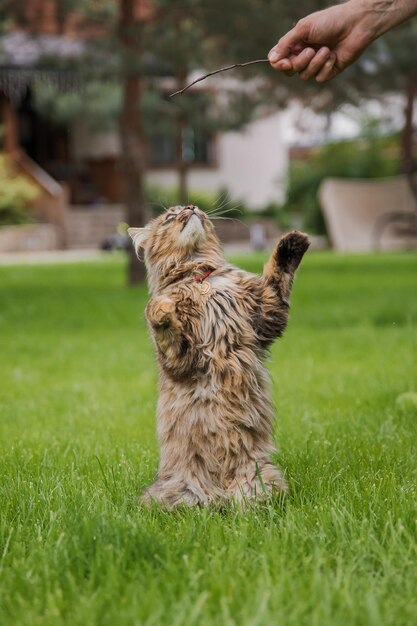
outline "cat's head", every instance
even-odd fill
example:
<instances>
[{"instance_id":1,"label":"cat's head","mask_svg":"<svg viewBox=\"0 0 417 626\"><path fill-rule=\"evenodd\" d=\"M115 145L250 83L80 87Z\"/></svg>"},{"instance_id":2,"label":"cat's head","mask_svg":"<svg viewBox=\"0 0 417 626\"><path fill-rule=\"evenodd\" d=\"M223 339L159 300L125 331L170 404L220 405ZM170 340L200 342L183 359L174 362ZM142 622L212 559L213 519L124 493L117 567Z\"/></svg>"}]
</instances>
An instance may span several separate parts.
<instances>
[{"instance_id":1,"label":"cat's head","mask_svg":"<svg viewBox=\"0 0 417 626\"><path fill-rule=\"evenodd\" d=\"M172 272L173 268L180 269L182 265L195 261L217 264L222 256L220 243L211 222L205 213L194 205L171 207L165 212L152 220L143 228L129 228L128 232L132 239L137 255L143 249L146 264L151 285L161 281L168 272Z\"/></svg>"}]
</instances>

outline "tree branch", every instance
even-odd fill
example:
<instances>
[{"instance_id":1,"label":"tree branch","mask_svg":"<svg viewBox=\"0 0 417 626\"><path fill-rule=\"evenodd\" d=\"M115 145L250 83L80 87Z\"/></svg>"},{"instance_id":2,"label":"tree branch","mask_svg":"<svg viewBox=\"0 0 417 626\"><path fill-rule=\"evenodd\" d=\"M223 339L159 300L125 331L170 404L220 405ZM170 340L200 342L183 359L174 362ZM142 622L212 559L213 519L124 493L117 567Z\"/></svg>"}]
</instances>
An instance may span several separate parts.
<instances>
[{"instance_id":1,"label":"tree branch","mask_svg":"<svg viewBox=\"0 0 417 626\"><path fill-rule=\"evenodd\" d=\"M216 70L208 73L198 78L181 89L177 91L170 94L169 95L170 98L174 96L182 94L191 87L197 83L204 80L209 77L219 73L234 69L234 68L243 67L259 63L269 62L268 59L260 59L242 63L238 63L225 67Z\"/></svg>"}]
</instances>

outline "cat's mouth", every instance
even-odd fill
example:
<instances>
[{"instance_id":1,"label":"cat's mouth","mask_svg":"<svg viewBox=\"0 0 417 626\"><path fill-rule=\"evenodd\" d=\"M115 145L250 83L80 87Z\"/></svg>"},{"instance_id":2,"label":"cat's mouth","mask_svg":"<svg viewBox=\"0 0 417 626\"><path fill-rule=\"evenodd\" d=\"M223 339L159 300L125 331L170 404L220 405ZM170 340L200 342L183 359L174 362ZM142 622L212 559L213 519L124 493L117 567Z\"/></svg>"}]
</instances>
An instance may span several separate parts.
<instances>
[{"instance_id":1,"label":"cat's mouth","mask_svg":"<svg viewBox=\"0 0 417 626\"><path fill-rule=\"evenodd\" d=\"M182 230L187 226L191 219L196 218L202 225L203 223L204 217L201 211L196 211L197 208L193 206L189 207L186 207L183 211L179 218L182 223Z\"/></svg>"},{"instance_id":2,"label":"cat's mouth","mask_svg":"<svg viewBox=\"0 0 417 626\"><path fill-rule=\"evenodd\" d=\"M184 227L188 225L192 219L193 220L200 222L202 225L203 221L202 217L201 217L195 213L191 214L192 215L187 216L184 225Z\"/></svg>"},{"instance_id":3,"label":"cat's mouth","mask_svg":"<svg viewBox=\"0 0 417 626\"><path fill-rule=\"evenodd\" d=\"M197 244L206 238L205 230L203 224L204 217L199 215L194 210L190 210L180 217L182 224L182 228L180 236L180 243L188 246Z\"/></svg>"}]
</instances>

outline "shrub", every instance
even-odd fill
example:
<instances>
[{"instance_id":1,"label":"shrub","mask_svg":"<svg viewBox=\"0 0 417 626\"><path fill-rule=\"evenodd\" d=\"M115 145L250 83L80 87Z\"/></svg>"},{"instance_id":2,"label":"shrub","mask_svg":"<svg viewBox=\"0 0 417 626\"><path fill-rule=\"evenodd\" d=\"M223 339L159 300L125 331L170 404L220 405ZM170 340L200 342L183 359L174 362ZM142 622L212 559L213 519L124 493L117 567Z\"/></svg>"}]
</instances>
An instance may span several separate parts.
<instances>
[{"instance_id":1,"label":"shrub","mask_svg":"<svg viewBox=\"0 0 417 626\"><path fill-rule=\"evenodd\" d=\"M6 157L0 154L0 226L13 225L30 222L32 219L28 212L29 204L36 199L38 191L35 185L22 176L14 174L8 165Z\"/></svg>"},{"instance_id":2,"label":"shrub","mask_svg":"<svg viewBox=\"0 0 417 626\"><path fill-rule=\"evenodd\" d=\"M356 178L378 178L395 175L398 171L398 161L392 153L397 138L375 138L327 144L319 149L307 161L295 161L290 165L288 178L287 201L283 209L287 213L302 213L303 227L310 232L320 234L325 234L325 225L320 205L317 196L317 191L323 179L329 177Z\"/></svg>"}]
</instances>

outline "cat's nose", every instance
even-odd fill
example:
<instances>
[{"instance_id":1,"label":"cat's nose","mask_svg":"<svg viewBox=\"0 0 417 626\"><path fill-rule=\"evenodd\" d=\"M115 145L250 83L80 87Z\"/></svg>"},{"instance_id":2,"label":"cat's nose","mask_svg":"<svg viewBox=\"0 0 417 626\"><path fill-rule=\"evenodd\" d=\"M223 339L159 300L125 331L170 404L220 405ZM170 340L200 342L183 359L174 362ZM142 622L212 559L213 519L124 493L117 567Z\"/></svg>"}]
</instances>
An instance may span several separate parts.
<instances>
[{"instance_id":1,"label":"cat's nose","mask_svg":"<svg viewBox=\"0 0 417 626\"><path fill-rule=\"evenodd\" d=\"M196 206L194 205L189 205L183 208L186 209L193 211L191 212L194 212L196 208Z\"/></svg>"}]
</instances>

